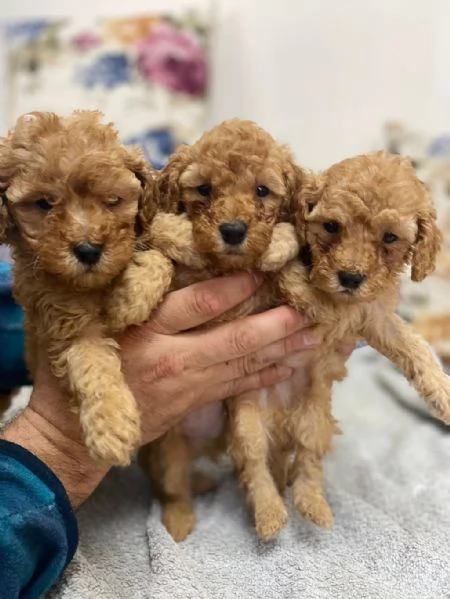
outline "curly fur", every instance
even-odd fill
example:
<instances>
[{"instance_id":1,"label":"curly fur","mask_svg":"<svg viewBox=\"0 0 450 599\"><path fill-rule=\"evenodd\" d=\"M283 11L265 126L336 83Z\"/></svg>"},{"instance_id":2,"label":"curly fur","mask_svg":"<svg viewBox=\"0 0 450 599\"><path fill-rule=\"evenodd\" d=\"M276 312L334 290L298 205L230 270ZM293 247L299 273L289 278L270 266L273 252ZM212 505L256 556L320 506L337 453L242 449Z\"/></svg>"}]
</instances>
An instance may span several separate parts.
<instances>
[{"instance_id":1,"label":"curly fur","mask_svg":"<svg viewBox=\"0 0 450 599\"><path fill-rule=\"evenodd\" d=\"M287 515L282 497L286 484L292 484L293 503L300 514L319 525L329 527L332 523L332 513L324 494L322 478L322 458L330 448L333 434L339 432L331 412L331 390L333 383L346 377L345 358L337 351L340 341L351 342L362 337L401 368L409 380L424 397L438 416L448 422L450 415L450 384L433 359L426 345L394 314L401 273L410 262L414 279L421 279L431 272L440 246L440 234L436 226L434 210L425 188L417 179L408 161L382 153L348 159L318 175L297 172L297 199L291 205L299 239L302 245L301 260L295 260L285 266L280 261L261 292L235 313L224 316L231 318L277 304L283 299L318 323L325 331L325 342L308 372L298 369L292 380L261 391L228 400L228 445L241 481L254 510L257 532L265 540L277 533L285 523ZM178 541L189 533L194 524L189 481L191 445L181 428L147 449L147 465L165 504L164 522ZM172 207L183 201L194 231L194 246L201 250L215 247L205 240L202 226L195 226L195 218L210 219L210 236L215 236L217 224L204 210L195 211L196 196L179 188L173 197ZM178 266L177 285L205 278L209 267L212 274L220 273L220 254L210 257L207 251L202 254L206 263L196 271ZM178 185L190 163L184 149L182 155L174 157L175 171L168 167L161 180L163 190L170 198L169 180ZM339 271L362 274L365 278L362 285L353 291L341 286ZM337 233L324 230L324 222L338 223ZM276 247L276 232L283 223L274 227L270 242ZM390 244L383 240L385 232L397 235ZM166 252L171 243L166 232L164 243ZM245 159L241 157L242 172L246 172ZM159 465L170 462L171 468L163 469ZM252 256L247 264L256 265ZM285 363L295 366L290 357ZM189 198L194 204L194 211L189 205Z\"/></svg>"},{"instance_id":2,"label":"curly fur","mask_svg":"<svg viewBox=\"0 0 450 599\"><path fill-rule=\"evenodd\" d=\"M139 418L134 399L122 376L117 344L111 335L126 326L133 315L132 305L127 312L120 303L123 277L129 287L135 261L145 261L150 272L156 273L154 278L148 276L147 287L151 287L153 307L170 285L172 270L170 262L159 253L137 252L138 231L147 227L154 214L153 175L139 150L123 148L112 125L100 124L101 113L78 110L65 119L52 113L34 113L22 116L7 137L0 140L0 185L3 201L0 217L1 242L11 243L14 260L14 294L25 310L27 339L27 363L33 376L39 348L47 355L53 372L71 392L75 407L79 410L81 426L86 444L94 456L113 464L127 464L140 436ZM82 242L102 245L100 261L89 266L77 259L73 249Z\"/></svg>"},{"instance_id":3,"label":"curly fur","mask_svg":"<svg viewBox=\"0 0 450 599\"><path fill-rule=\"evenodd\" d=\"M168 214L157 214L150 228L151 243L177 262L173 287L178 288L238 269L260 269L275 272L299 252L292 225L286 222L290 204L301 182L302 170L295 166L287 148L276 143L268 133L249 121L232 120L225 122L208 132L193 146L180 148L157 179L161 202ZM182 541L193 529L195 522L191 496L198 488L191 476L193 458L206 451L223 449L226 435L220 431L216 440L207 439L208 431L197 431L196 439L192 438L191 421L202 422L202 412L196 412L192 417L146 448L141 459L153 482L163 504L163 522L176 541ZM278 303L269 278L254 296L208 325L231 320L272 307ZM240 406L246 406L248 402L259 402L259 392L228 400L231 417L230 441L233 456L245 448L234 442L235 435L249 436L240 426L246 427L246 407L241 414ZM227 245L220 233L220 225L237 220L243 221L249 226L245 240L238 246ZM266 185L270 192L264 199L257 196L256 187ZM205 184L212 186L209 197L201 196L198 187ZM281 504L281 518L285 519L285 507ZM255 425L250 421L249 426L253 430ZM204 478L200 488L205 489ZM215 409L208 406L202 410Z\"/></svg>"},{"instance_id":4,"label":"curly fur","mask_svg":"<svg viewBox=\"0 0 450 599\"><path fill-rule=\"evenodd\" d=\"M441 241L441 236L436 225L434 208L425 187L416 177L408 159L379 152L346 160L333 166L322 174L307 176L299 198L296 212L297 232L307 251L305 264L293 262L280 273L279 284L286 301L319 323L325 332L325 342L309 374L309 383L304 391L296 413L287 422L286 426L296 444L296 458L291 472L294 504L300 513L318 524L331 526L332 515L323 493L321 459L330 446L334 425L330 404L332 382L345 376L344 358L329 352L343 338L363 338L400 368L411 383L426 400L436 415L446 422L450 422L450 382L435 361L427 345L394 312L398 300L400 276L406 264L412 263L412 279L421 280L432 271ZM359 273L363 278L360 287L350 290L342 285L338 272Z\"/></svg>"}]
</instances>

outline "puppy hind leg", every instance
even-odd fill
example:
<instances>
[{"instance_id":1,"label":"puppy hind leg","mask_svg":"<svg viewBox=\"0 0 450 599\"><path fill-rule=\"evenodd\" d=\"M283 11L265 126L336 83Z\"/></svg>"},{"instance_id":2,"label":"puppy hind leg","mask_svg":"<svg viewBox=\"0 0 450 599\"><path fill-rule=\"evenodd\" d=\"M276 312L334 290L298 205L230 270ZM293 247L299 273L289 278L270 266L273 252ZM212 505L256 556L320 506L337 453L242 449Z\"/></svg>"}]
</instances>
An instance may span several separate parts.
<instances>
[{"instance_id":1,"label":"puppy hind leg","mask_svg":"<svg viewBox=\"0 0 450 599\"><path fill-rule=\"evenodd\" d=\"M333 434L339 431L331 414L331 385L327 386L315 376L313 376L311 387L302 399L302 403L294 415L293 422L293 435L297 444L297 449L291 473L292 477L292 494L295 507L302 516L320 526L327 528L332 526L333 518L331 509L326 500L323 485L323 476L322 459L330 447Z\"/></svg>"},{"instance_id":2,"label":"puppy hind leg","mask_svg":"<svg viewBox=\"0 0 450 599\"><path fill-rule=\"evenodd\" d=\"M326 528L331 528L333 521L333 517L331 509L325 497L323 485L323 475L322 458L311 451L303 447L299 447L296 454L293 467L293 482L292 491L293 501L296 509L303 517L319 526Z\"/></svg>"},{"instance_id":3,"label":"puppy hind leg","mask_svg":"<svg viewBox=\"0 0 450 599\"><path fill-rule=\"evenodd\" d=\"M195 516L192 503L192 482L191 478L192 458L189 442L185 437L172 430L161 438L150 444L140 452L140 461L149 476L162 505L162 522L169 533L176 542L184 541L195 527Z\"/></svg>"},{"instance_id":4,"label":"puppy hind leg","mask_svg":"<svg viewBox=\"0 0 450 599\"><path fill-rule=\"evenodd\" d=\"M287 511L273 479L268 465L269 443L268 436L261 418L257 399L250 401L242 398L236 399L231 420L231 438L230 452L236 468L239 474L240 481L245 489L248 501L253 506L257 533L263 540L268 540L279 532L285 525L287 521Z\"/></svg>"},{"instance_id":5,"label":"puppy hind leg","mask_svg":"<svg viewBox=\"0 0 450 599\"><path fill-rule=\"evenodd\" d=\"M270 470L281 497L284 495L286 488L289 484L289 476L291 461L292 451L286 450L280 450L282 451L274 452L270 459Z\"/></svg>"}]
</instances>

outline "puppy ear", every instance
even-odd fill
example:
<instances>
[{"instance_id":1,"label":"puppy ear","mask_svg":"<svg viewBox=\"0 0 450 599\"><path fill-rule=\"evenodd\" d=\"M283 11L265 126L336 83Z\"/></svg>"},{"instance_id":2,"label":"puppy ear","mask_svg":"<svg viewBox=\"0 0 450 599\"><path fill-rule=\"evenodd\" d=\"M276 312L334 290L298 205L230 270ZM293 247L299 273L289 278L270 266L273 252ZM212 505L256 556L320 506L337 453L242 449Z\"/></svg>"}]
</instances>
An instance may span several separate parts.
<instances>
[{"instance_id":1,"label":"puppy ear","mask_svg":"<svg viewBox=\"0 0 450 599\"><path fill-rule=\"evenodd\" d=\"M125 162L126 166L136 177L139 181L141 186L141 195L139 201L136 225L136 234L141 235L143 231L147 231L156 212L155 189L155 172L147 162L140 148L127 148L125 151Z\"/></svg>"},{"instance_id":2,"label":"puppy ear","mask_svg":"<svg viewBox=\"0 0 450 599\"><path fill-rule=\"evenodd\" d=\"M411 264L412 268L411 273L411 277L413 281L420 282L434 271L437 255L441 247L442 241L442 235L436 223L436 211L429 197L425 186L421 184L422 189L421 191L422 195L426 196L428 207L418 214L418 229L416 241L412 251Z\"/></svg>"},{"instance_id":3,"label":"puppy ear","mask_svg":"<svg viewBox=\"0 0 450 599\"><path fill-rule=\"evenodd\" d=\"M323 193L325 185L325 179L324 175L315 173L311 171L303 171L302 183L299 192L294 199L292 207L292 213L294 217L294 222L299 240L301 246L307 243L307 230L306 232L307 217L312 211L319 201Z\"/></svg>"},{"instance_id":4,"label":"puppy ear","mask_svg":"<svg viewBox=\"0 0 450 599\"><path fill-rule=\"evenodd\" d=\"M157 200L158 208L163 211L178 214L185 211L181 195L181 188L179 182L180 176L192 161L191 148L188 146L182 146L177 149L176 153L172 155L167 164L157 176Z\"/></svg>"},{"instance_id":5,"label":"puppy ear","mask_svg":"<svg viewBox=\"0 0 450 599\"><path fill-rule=\"evenodd\" d=\"M0 244L4 244L9 242L9 233L12 227L12 223L9 212L6 205L6 197L4 192L0 191Z\"/></svg>"},{"instance_id":6,"label":"puppy ear","mask_svg":"<svg viewBox=\"0 0 450 599\"><path fill-rule=\"evenodd\" d=\"M304 170L295 164L289 156L283 171L283 177L285 186L287 191L280 213L279 221L284 222L289 222L296 206L298 196L302 187L304 178Z\"/></svg>"},{"instance_id":7,"label":"puppy ear","mask_svg":"<svg viewBox=\"0 0 450 599\"><path fill-rule=\"evenodd\" d=\"M11 150L11 146L8 138L0 138L0 243L8 243L8 234L12 226L11 218L7 206L6 191L17 169L17 161L15 161Z\"/></svg>"}]
</instances>

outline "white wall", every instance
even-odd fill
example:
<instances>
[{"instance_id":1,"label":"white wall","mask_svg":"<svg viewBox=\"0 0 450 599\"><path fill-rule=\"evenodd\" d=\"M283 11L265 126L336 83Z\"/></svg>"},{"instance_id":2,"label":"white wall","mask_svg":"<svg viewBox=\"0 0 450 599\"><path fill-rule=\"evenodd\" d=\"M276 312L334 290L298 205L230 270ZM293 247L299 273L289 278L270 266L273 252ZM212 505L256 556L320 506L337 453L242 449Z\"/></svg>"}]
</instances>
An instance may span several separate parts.
<instances>
[{"instance_id":1,"label":"white wall","mask_svg":"<svg viewBox=\"0 0 450 599\"><path fill-rule=\"evenodd\" d=\"M380 142L380 129L386 118L396 117L424 129L437 129L450 126L450 56L446 42L450 35L450 1L442 0L217 0L217 29L213 42L213 66L215 74L212 89L211 123L233 115L256 119L281 140L292 144L299 160L310 167L323 167L345 156L377 147ZM0 17L73 14L114 14L141 12L158 5L187 4L189 0L129 0L125 3L112 0L33 0L1 0ZM449 83L442 81L442 72L449 72Z\"/></svg>"}]
</instances>

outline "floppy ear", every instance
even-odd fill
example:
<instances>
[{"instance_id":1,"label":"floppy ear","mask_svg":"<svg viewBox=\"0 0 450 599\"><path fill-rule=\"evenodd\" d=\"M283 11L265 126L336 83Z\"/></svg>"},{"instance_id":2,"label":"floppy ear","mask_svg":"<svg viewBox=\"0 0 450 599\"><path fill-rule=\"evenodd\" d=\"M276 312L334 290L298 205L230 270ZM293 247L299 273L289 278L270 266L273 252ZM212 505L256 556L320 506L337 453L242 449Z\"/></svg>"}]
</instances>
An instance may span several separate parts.
<instances>
[{"instance_id":1,"label":"floppy ear","mask_svg":"<svg viewBox=\"0 0 450 599\"><path fill-rule=\"evenodd\" d=\"M0 244L4 244L9 242L9 233L12 227L11 219L6 204L6 200L4 192L0 191Z\"/></svg>"},{"instance_id":2,"label":"floppy ear","mask_svg":"<svg viewBox=\"0 0 450 599\"><path fill-rule=\"evenodd\" d=\"M412 268L411 273L411 279L417 282L421 281L434 271L437 255L441 247L442 241L442 235L436 223L436 212L428 196L429 207L418 214L418 229L416 241L412 251L411 264ZM424 185L422 193L428 195Z\"/></svg>"},{"instance_id":3,"label":"floppy ear","mask_svg":"<svg viewBox=\"0 0 450 599\"><path fill-rule=\"evenodd\" d=\"M125 158L124 158L126 166L136 177L139 181L141 186L141 195L139 200L137 220L136 221L136 234L140 235L148 230L151 222L156 212L155 183L155 172L147 162L140 148L125 148Z\"/></svg>"},{"instance_id":4,"label":"floppy ear","mask_svg":"<svg viewBox=\"0 0 450 599\"><path fill-rule=\"evenodd\" d=\"M185 211L183 204L182 206L181 189L179 183L180 177L184 170L188 167L191 162L191 150L189 146L181 146L170 158L166 166L161 170L156 179L157 195L157 200L158 208L163 211L178 214Z\"/></svg>"},{"instance_id":5,"label":"floppy ear","mask_svg":"<svg viewBox=\"0 0 450 599\"><path fill-rule=\"evenodd\" d=\"M295 195L292 206L293 221L296 229L299 240L301 246L307 244L307 230L306 232L307 222L306 217L314 208L319 201L323 193L325 185L325 175L312 172L313 171L302 171L302 181L299 192Z\"/></svg>"},{"instance_id":6,"label":"floppy ear","mask_svg":"<svg viewBox=\"0 0 450 599\"><path fill-rule=\"evenodd\" d=\"M287 191L279 216L279 221L284 222L292 222L292 216L295 210L297 199L302 187L304 178L304 170L293 162L290 151L283 170L283 177L285 186Z\"/></svg>"},{"instance_id":7,"label":"floppy ear","mask_svg":"<svg viewBox=\"0 0 450 599\"><path fill-rule=\"evenodd\" d=\"M16 172L17 167L17 163L14 159L9 138L0 138L0 243L8 243L8 234L12 227L11 217L7 207L6 190Z\"/></svg>"}]
</instances>

